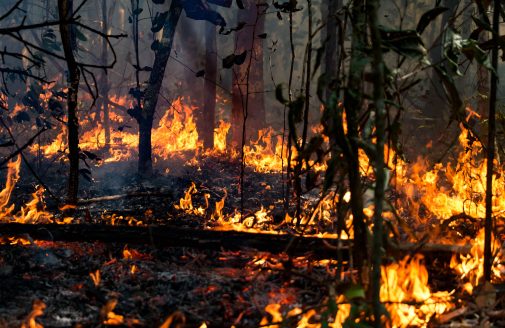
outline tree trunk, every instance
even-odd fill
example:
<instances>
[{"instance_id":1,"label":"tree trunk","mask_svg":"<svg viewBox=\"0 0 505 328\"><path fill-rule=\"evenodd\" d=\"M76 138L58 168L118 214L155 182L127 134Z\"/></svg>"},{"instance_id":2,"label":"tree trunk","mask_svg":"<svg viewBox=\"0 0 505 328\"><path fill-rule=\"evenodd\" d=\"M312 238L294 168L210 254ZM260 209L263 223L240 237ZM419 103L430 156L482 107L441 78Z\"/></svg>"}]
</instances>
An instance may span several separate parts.
<instances>
[{"instance_id":1,"label":"tree trunk","mask_svg":"<svg viewBox=\"0 0 505 328\"><path fill-rule=\"evenodd\" d=\"M107 150L110 146L111 139L110 132L109 103L109 82L107 73L105 71L102 73L101 88L101 95L100 93L102 99L101 104L103 112L103 125L105 136L105 146ZM107 34L108 26L107 4L107 0L102 0L102 33ZM102 42L101 59L102 65L107 65L108 61L108 46L105 38L102 38ZM116 3L114 1L113 5Z\"/></svg>"},{"instance_id":2,"label":"tree trunk","mask_svg":"<svg viewBox=\"0 0 505 328\"><path fill-rule=\"evenodd\" d=\"M182 7L179 1L173 0L171 3L168 16L164 24L162 36L155 54L154 62L152 69L144 95L144 100L143 107L135 116L139 124L139 154L138 171L139 175L144 177L152 175L152 156L151 131L153 124L153 120L159 94L161 88L166 67L171 51L177 24L182 11Z\"/></svg>"},{"instance_id":3,"label":"tree trunk","mask_svg":"<svg viewBox=\"0 0 505 328\"><path fill-rule=\"evenodd\" d=\"M68 70L68 80L69 82L67 100L67 118L69 161L69 173L67 199L67 204L76 204L77 198L79 179L79 141L78 132L79 128L77 114L77 102L80 74L79 69L73 51L73 45L76 42L72 40L73 36L70 24L62 22L59 26L64 54L66 59ZM58 10L60 20L67 20L72 16L73 10L73 0L58 0Z\"/></svg>"},{"instance_id":4,"label":"tree trunk","mask_svg":"<svg viewBox=\"0 0 505 328\"><path fill-rule=\"evenodd\" d=\"M363 270L368 257L367 228L364 220L363 209L362 186L359 163L358 146L357 141L359 137L359 116L362 105L363 81L363 76L364 66L361 61L366 57L365 48L366 50L366 10L364 0L357 0L353 2L352 11L352 17L354 17L354 23L352 33L351 58L348 75L348 80L344 95L344 107L346 115L348 131L347 136L348 143L341 145L346 153L345 156L347 162L351 197L350 203L353 216L353 225L355 234L355 238L352 252L355 265L358 270L361 280L366 274ZM342 144L342 140L336 142Z\"/></svg>"},{"instance_id":5,"label":"tree trunk","mask_svg":"<svg viewBox=\"0 0 505 328\"><path fill-rule=\"evenodd\" d=\"M216 26L208 22L205 25L205 44L206 48L205 57L205 71L203 116L202 114L203 121L201 125L202 129L201 130L202 134L201 137L205 149L212 149L214 146L215 111L216 105L216 92L217 70L217 49Z\"/></svg>"},{"instance_id":6,"label":"tree trunk","mask_svg":"<svg viewBox=\"0 0 505 328\"><path fill-rule=\"evenodd\" d=\"M379 0L367 0L369 19L369 26L372 44L372 54L373 58L372 62L373 70L373 98L375 110L376 150L376 159L375 163L376 181L374 196L374 217L372 259L371 290L374 318L374 326L378 328L382 327L382 323L383 309L380 298L381 278L381 268L383 252L383 223L382 214L385 196L386 178L384 150L386 139L386 119L385 96L385 78L381 35L380 35L378 18Z\"/></svg>"},{"instance_id":7,"label":"tree trunk","mask_svg":"<svg viewBox=\"0 0 505 328\"><path fill-rule=\"evenodd\" d=\"M251 66L244 64L233 68L236 73L233 80L232 101L232 143L239 148L242 143L242 130L244 119L244 113L247 113L246 134L246 140L250 137L254 137L252 133L264 128L266 124L264 103L263 60L263 43L262 39L256 36L263 33L265 22L264 11L261 0L249 0L244 2L246 9L239 10L237 21L246 23L246 26L236 32L235 47L235 54L240 54L247 50L253 58Z\"/></svg>"},{"instance_id":8,"label":"tree trunk","mask_svg":"<svg viewBox=\"0 0 505 328\"><path fill-rule=\"evenodd\" d=\"M493 182L494 160L495 153L496 119L497 86L498 80L497 73L491 75L491 88L489 106L488 129L487 154L486 192L485 203L486 214L485 219L485 231L484 260L483 267L485 282L491 281L493 259L492 250L493 211ZM495 0L493 14L493 36L494 46L492 50L492 66L495 72L498 72L498 55L499 45L498 41L499 31L499 18L501 7L500 1Z\"/></svg>"},{"instance_id":9,"label":"tree trunk","mask_svg":"<svg viewBox=\"0 0 505 328\"><path fill-rule=\"evenodd\" d=\"M324 35L323 40L325 48L324 63L324 73L331 79L337 78L338 59L340 55L338 44L339 25L337 23L337 12L343 5L343 0L324 0L322 4L322 16L326 18L326 27L324 31ZM324 100L329 96L328 92L330 91L326 87L324 95Z\"/></svg>"},{"instance_id":10,"label":"tree trunk","mask_svg":"<svg viewBox=\"0 0 505 328\"><path fill-rule=\"evenodd\" d=\"M450 110L443 110L442 106L447 107L447 99L444 93L444 87L440 78L434 69L431 76L431 82L427 92L427 98L423 110L423 114L430 118L438 118L435 122L439 122L441 126L445 126L447 122L443 122L449 117L446 113L450 113ZM459 0L443 0L443 6L450 9L443 13L440 26L440 36L434 40L434 46L430 49L429 54L432 63L440 63L443 58L443 47L442 43L443 37L443 32L451 23L450 19L454 16L457 7L459 3ZM440 120L441 117L444 120ZM446 116L441 116L441 114Z\"/></svg>"}]
</instances>

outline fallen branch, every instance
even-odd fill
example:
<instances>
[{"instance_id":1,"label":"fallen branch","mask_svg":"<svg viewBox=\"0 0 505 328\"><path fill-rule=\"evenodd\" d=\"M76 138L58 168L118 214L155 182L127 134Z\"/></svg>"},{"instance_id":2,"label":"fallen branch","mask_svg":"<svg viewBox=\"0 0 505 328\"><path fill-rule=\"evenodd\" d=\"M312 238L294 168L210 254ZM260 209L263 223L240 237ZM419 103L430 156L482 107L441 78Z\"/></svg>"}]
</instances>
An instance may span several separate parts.
<instances>
[{"instance_id":1,"label":"fallen branch","mask_svg":"<svg viewBox=\"0 0 505 328\"><path fill-rule=\"evenodd\" d=\"M205 230L169 225L157 226L136 226L85 224L36 224L0 223L0 234L7 236L14 236L29 235L32 239L39 240L77 242L89 242L93 241L127 243L132 244L150 244L157 247L187 247L219 250L223 248L233 250L248 248L275 253L284 252L286 247L291 241L294 236L286 234L254 233L231 231ZM299 237L297 246L292 255L297 255L312 251L317 258L332 258L336 256L338 250L342 251L344 258L348 258L348 252L353 240L341 240L341 247L333 246L339 241L335 238L322 238L310 236ZM399 245L388 245L391 250L400 254L419 252L429 256L442 257L453 254L467 254L470 250L470 245L451 245L427 243L423 245L412 243L403 243Z\"/></svg>"},{"instance_id":2,"label":"fallen branch","mask_svg":"<svg viewBox=\"0 0 505 328\"><path fill-rule=\"evenodd\" d=\"M159 191L161 192L135 192L124 194L104 196L100 197L85 199L79 199L76 205L84 205L93 203L100 202L112 201L126 198L141 197L158 197L173 196L172 192L165 191L165 192Z\"/></svg>"},{"instance_id":3,"label":"fallen branch","mask_svg":"<svg viewBox=\"0 0 505 328\"><path fill-rule=\"evenodd\" d=\"M471 245L462 245L442 244L428 243L420 244L412 243L404 242L406 243L397 244L389 243L389 247L393 250L402 252L412 252L431 253L435 253L439 252L444 253L469 254L471 247Z\"/></svg>"},{"instance_id":4,"label":"fallen branch","mask_svg":"<svg viewBox=\"0 0 505 328\"><path fill-rule=\"evenodd\" d=\"M202 248L212 250L219 250L223 249L238 250L248 248L275 253L282 253L293 236L284 234L250 233L245 232L229 231L202 230L170 226L122 226L83 224L36 224L2 223L0 227L0 234L7 236L19 236L28 234L34 240L62 241L71 242L90 242L94 241L136 244L148 244L158 247L181 247ZM311 252L318 258L331 258L336 256L335 250L329 248L323 243L331 241L335 243L336 239L330 238L303 237L294 251L295 255ZM349 241L343 240L341 250L348 259Z\"/></svg>"}]
</instances>

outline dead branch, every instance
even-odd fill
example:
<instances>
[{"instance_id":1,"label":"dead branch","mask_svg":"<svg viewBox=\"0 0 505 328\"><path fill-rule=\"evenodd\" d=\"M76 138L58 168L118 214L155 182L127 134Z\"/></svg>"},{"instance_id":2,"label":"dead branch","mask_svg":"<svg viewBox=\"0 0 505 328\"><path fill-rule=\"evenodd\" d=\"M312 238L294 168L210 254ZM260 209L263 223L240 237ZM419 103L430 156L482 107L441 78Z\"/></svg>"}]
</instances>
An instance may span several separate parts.
<instances>
[{"instance_id":1,"label":"dead branch","mask_svg":"<svg viewBox=\"0 0 505 328\"><path fill-rule=\"evenodd\" d=\"M62 241L71 242L88 242L97 241L109 243L148 244L158 247L182 247L201 248L211 250L219 250L223 249L236 250L248 248L275 253L281 253L293 237L287 234L252 233L232 231L200 230L171 226L121 226L89 224L36 224L0 223L0 234L10 236L28 235L34 240ZM311 252L317 258L331 258L336 256L335 251L327 248L323 241L337 241L333 238L302 237L295 251L295 256ZM348 258L349 241L342 241L343 245L341 248L344 258Z\"/></svg>"},{"instance_id":2,"label":"dead branch","mask_svg":"<svg viewBox=\"0 0 505 328\"><path fill-rule=\"evenodd\" d=\"M76 205L85 205L93 203L111 201L127 198L140 197L159 197L172 196L174 193L166 191L165 192L162 191L158 192L136 192L124 194L112 195L100 197L85 199L79 199Z\"/></svg>"}]
</instances>

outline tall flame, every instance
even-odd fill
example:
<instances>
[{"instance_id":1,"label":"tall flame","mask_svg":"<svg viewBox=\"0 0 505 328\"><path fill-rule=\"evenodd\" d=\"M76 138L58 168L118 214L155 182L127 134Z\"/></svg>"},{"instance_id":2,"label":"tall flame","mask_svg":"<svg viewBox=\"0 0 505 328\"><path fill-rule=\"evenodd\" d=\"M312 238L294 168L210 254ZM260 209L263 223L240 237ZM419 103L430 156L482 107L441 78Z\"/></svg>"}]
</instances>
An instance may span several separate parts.
<instances>
[{"instance_id":1,"label":"tall flame","mask_svg":"<svg viewBox=\"0 0 505 328\"><path fill-rule=\"evenodd\" d=\"M19 179L20 175L20 171L21 157L19 154L17 160L8 162L8 169L6 181L6 184L4 188L0 193L0 219L1 219L11 214L14 209L14 204L9 205L11 195L16 183Z\"/></svg>"}]
</instances>

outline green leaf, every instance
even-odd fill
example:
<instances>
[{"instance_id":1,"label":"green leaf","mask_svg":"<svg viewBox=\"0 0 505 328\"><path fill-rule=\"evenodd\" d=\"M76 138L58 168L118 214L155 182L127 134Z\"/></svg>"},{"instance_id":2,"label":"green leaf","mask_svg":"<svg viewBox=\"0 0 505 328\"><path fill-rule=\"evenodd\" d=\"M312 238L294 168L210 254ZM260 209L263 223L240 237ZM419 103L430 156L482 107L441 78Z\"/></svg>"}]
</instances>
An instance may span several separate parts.
<instances>
[{"instance_id":1,"label":"green leaf","mask_svg":"<svg viewBox=\"0 0 505 328\"><path fill-rule=\"evenodd\" d=\"M79 30L81 29L75 28L74 29L75 33L77 38L82 41L84 42L88 40L86 36Z\"/></svg>"},{"instance_id":2,"label":"green leaf","mask_svg":"<svg viewBox=\"0 0 505 328\"><path fill-rule=\"evenodd\" d=\"M472 39L468 39L463 41L461 52L470 60L475 59L479 64L483 66L487 69L491 71L496 73L490 62L489 57L485 51L480 48L477 41Z\"/></svg>"},{"instance_id":3,"label":"green leaf","mask_svg":"<svg viewBox=\"0 0 505 328\"><path fill-rule=\"evenodd\" d=\"M420 59L424 59L427 55L427 51L418 32L415 30L397 30L387 29L381 26L380 31L384 46L386 51L390 49L401 55L412 58Z\"/></svg>"},{"instance_id":4,"label":"green leaf","mask_svg":"<svg viewBox=\"0 0 505 328\"><path fill-rule=\"evenodd\" d=\"M349 300L353 300L359 298L365 298L365 291L362 286L358 285L352 285L345 291L344 296Z\"/></svg>"},{"instance_id":5,"label":"green leaf","mask_svg":"<svg viewBox=\"0 0 505 328\"><path fill-rule=\"evenodd\" d=\"M489 32L493 33L493 29L489 23L477 17L473 16L472 15L472 19L476 25L480 28Z\"/></svg>"},{"instance_id":6,"label":"green leaf","mask_svg":"<svg viewBox=\"0 0 505 328\"><path fill-rule=\"evenodd\" d=\"M453 28L448 28L444 34L443 51L444 58L447 60L448 68L450 72L459 76L462 76L462 74L459 70L459 56L463 48L464 40L459 33L457 33Z\"/></svg>"},{"instance_id":7,"label":"green leaf","mask_svg":"<svg viewBox=\"0 0 505 328\"><path fill-rule=\"evenodd\" d=\"M441 14L448 10L448 8L444 7L436 7L432 9L431 9L423 14L420 19L417 25L416 29L417 33L422 34L431 21L435 19Z\"/></svg>"}]
</instances>

